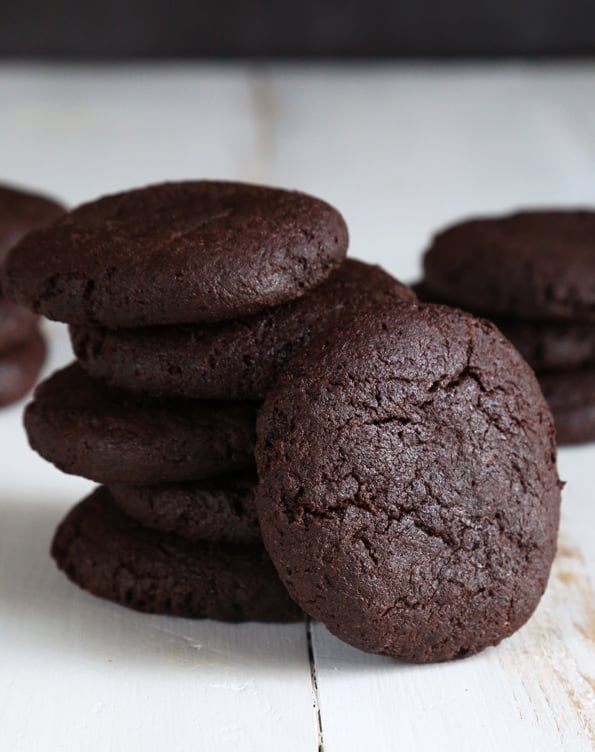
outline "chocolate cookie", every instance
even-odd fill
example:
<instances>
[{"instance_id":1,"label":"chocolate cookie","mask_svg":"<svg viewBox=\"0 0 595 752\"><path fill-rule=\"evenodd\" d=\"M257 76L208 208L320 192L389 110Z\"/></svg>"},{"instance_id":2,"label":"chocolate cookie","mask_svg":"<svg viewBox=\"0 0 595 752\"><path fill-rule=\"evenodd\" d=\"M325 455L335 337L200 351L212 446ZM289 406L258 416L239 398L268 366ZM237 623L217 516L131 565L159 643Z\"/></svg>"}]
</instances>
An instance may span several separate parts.
<instances>
[{"instance_id":1,"label":"chocolate cookie","mask_svg":"<svg viewBox=\"0 0 595 752\"><path fill-rule=\"evenodd\" d=\"M25 235L33 230L47 226L64 214L65 209L55 201L49 198L7 186L0 186L0 265L2 265L9 250Z\"/></svg>"},{"instance_id":2,"label":"chocolate cookie","mask_svg":"<svg viewBox=\"0 0 595 752\"><path fill-rule=\"evenodd\" d=\"M424 259L425 283L431 292L464 308L501 316L544 319L554 318L595 320L595 211L528 211L503 217L471 220L452 227L436 236Z\"/></svg>"},{"instance_id":3,"label":"chocolate cookie","mask_svg":"<svg viewBox=\"0 0 595 752\"><path fill-rule=\"evenodd\" d=\"M570 321L550 322L497 319L493 321L502 332L515 346L527 361L536 371L551 370L570 370L595 363L595 323Z\"/></svg>"},{"instance_id":4,"label":"chocolate cookie","mask_svg":"<svg viewBox=\"0 0 595 752\"><path fill-rule=\"evenodd\" d=\"M354 260L347 260L329 280L302 298L246 318L216 324L179 327L158 327L129 330L108 330L104 328L85 326L71 327L70 332L74 350L79 361L91 375L103 379L116 386L153 394L210 399L263 399L290 356L301 347L306 347L314 334L333 325L348 310L354 310L373 297L386 297L414 301L414 293L380 268Z\"/></svg>"},{"instance_id":5,"label":"chocolate cookie","mask_svg":"<svg viewBox=\"0 0 595 752\"><path fill-rule=\"evenodd\" d=\"M264 402L257 420L256 458L260 482L256 501L263 539L284 584L299 605L344 640L361 649L419 662L446 660L470 655L509 636L530 617L544 590L555 551L560 495L552 418L532 372L509 342L489 323L452 308L384 302L358 313L327 338L297 357Z\"/></svg>"},{"instance_id":6,"label":"chocolate cookie","mask_svg":"<svg viewBox=\"0 0 595 752\"><path fill-rule=\"evenodd\" d=\"M190 543L174 536L148 530L123 514L113 502L107 488L99 488L74 508L59 525L50 550L58 566L75 583L95 595L140 611L193 618L210 618L225 621L298 621L301 617L299 609L289 598L262 546L239 546Z\"/></svg>"},{"instance_id":7,"label":"chocolate cookie","mask_svg":"<svg viewBox=\"0 0 595 752\"><path fill-rule=\"evenodd\" d=\"M38 377L45 359L46 350L44 341L40 334L36 332L28 339L7 352L0 353L0 407L16 402L26 395L33 387Z\"/></svg>"},{"instance_id":8,"label":"chocolate cookie","mask_svg":"<svg viewBox=\"0 0 595 752\"><path fill-rule=\"evenodd\" d=\"M572 369L595 363L595 325L591 322L573 321L569 320L551 321L528 320L491 316L491 320L514 345L528 362L536 371ZM458 307L457 303L439 299L422 282L412 286L421 301L428 302L442 303ZM484 312L475 310L470 312L480 316L487 316Z\"/></svg>"},{"instance_id":9,"label":"chocolate cookie","mask_svg":"<svg viewBox=\"0 0 595 752\"><path fill-rule=\"evenodd\" d=\"M64 213L64 208L51 199L5 186L0 186L0 269L2 269L8 252L23 236L32 230L48 225ZM37 317L25 308L5 300L0 290L0 352L8 351L33 336L37 328ZM26 391L33 385L31 381Z\"/></svg>"},{"instance_id":10,"label":"chocolate cookie","mask_svg":"<svg viewBox=\"0 0 595 752\"><path fill-rule=\"evenodd\" d=\"M112 483L145 484L193 480L251 466L253 462L256 405L251 403L224 403L177 400L168 402L151 399L114 389L92 379L77 365L73 364L55 374L38 386L33 401L25 410L25 425L32 448L65 472L80 475L99 482Z\"/></svg>"},{"instance_id":11,"label":"chocolate cookie","mask_svg":"<svg viewBox=\"0 0 595 752\"><path fill-rule=\"evenodd\" d=\"M344 258L348 243L347 228L340 214L324 202L300 193L237 183L200 181L162 184L108 196L75 209L49 230L30 235L8 259L6 289L13 300L51 318L70 323L96 323L114 327L129 327L190 322L217 321L251 314L298 297L324 281Z\"/></svg>"},{"instance_id":12,"label":"chocolate cookie","mask_svg":"<svg viewBox=\"0 0 595 752\"><path fill-rule=\"evenodd\" d=\"M110 491L117 505L128 515L143 525L160 531L174 533L188 540L195 541L222 542L239 544L262 543L254 499L257 482L256 471L242 471L191 483L152 485L146 486L110 485Z\"/></svg>"},{"instance_id":13,"label":"chocolate cookie","mask_svg":"<svg viewBox=\"0 0 595 752\"><path fill-rule=\"evenodd\" d=\"M556 437L559 445L570 445L595 441L595 367L582 369L538 374L538 379L545 397L553 414L556 427Z\"/></svg>"},{"instance_id":14,"label":"chocolate cookie","mask_svg":"<svg viewBox=\"0 0 595 752\"><path fill-rule=\"evenodd\" d=\"M3 299L0 294L0 354L8 351L32 337L38 330L38 317L30 311L22 306L11 303Z\"/></svg>"}]
</instances>

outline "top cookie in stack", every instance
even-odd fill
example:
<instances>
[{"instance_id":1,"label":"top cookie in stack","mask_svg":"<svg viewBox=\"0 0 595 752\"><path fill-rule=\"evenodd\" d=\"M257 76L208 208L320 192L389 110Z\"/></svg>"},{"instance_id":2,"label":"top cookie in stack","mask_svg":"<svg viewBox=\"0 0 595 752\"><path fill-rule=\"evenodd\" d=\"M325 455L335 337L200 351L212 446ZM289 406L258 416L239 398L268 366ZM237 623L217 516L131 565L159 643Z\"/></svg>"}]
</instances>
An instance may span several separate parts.
<instances>
[{"instance_id":1,"label":"top cookie in stack","mask_svg":"<svg viewBox=\"0 0 595 752\"><path fill-rule=\"evenodd\" d=\"M555 418L558 442L569 444L595 439L595 211L553 211L526 211L503 217L475 219L455 225L436 235L424 259L425 278L419 291L422 298L455 305L492 319L534 368Z\"/></svg>"},{"instance_id":2,"label":"top cookie in stack","mask_svg":"<svg viewBox=\"0 0 595 752\"><path fill-rule=\"evenodd\" d=\"M348 242L347 228L339 213L323 201L295 192L232 183L201 181L163 184L109 196L74 209L49 231L33 234L10 259L6 270L7 290L13 299L50 318L73 324L99 324L111 327L123 327L220 321L245 316L299 297L325 280L344 260Z\"/></svg>"},{"instance_id":3,"label":"top cookie in stack","mask_svg":"<svg viewBox=\"0 0 595 752\"><path fill-rule=\"evenodd\" d=\"M256 480L253 451L257 408L290 356L345 313L371 299L416 299L413 293L379 268L346 259L348 232L341 215L327 203L300 193L242 184L201 181L158 185L102 198L73 210L50 229L32 234L7 261L6 288L13 299L48 317L69 323L78 361L41 384L24 418L32 447L63 470L109 485L84 501L65 519L56 536L52 553L71 578L94 593L143 610L228 619L286 620L300 615L281 586L262 547L254 503Z\"/></svg>"}]
</instances>

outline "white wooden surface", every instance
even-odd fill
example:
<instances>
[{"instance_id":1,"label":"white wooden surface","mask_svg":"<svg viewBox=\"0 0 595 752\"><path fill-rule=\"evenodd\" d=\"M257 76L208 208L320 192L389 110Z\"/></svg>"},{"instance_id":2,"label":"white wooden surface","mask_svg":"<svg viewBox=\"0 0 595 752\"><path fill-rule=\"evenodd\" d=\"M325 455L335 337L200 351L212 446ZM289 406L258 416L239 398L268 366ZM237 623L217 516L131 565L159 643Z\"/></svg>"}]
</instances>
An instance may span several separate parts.
<instances>
[{"instance_id":1,"label":"white wooden surface","mask_svg":"<svg viewBox=\"0 0 595 752\"><path fill-rule=\"evenodd\" d=\"M339 642L318 624L311 627L311 661L306 626L233 626L139 615L93 598L71 586L54 568L47 553L52 530L63 512L91 487L87 481L62 475L27 449L18 406L0 414L0 751L65 750L316 750L321 742L326 752L353 750L591 750L595 748L595 601L592 587L595 571L595 498L591 479L595 445L561 452L560 471L566 481L559 552L546 596L531 622L509 641L474 658L451 664L416 667L361 653ZM515 64L501 67L375 67L363 68L137 67L97 69L0 66L0 178L45 189L73 203L110 191L157 180L204 176L262 181L311 191L337 204L351 227L352 254L381 263L406 281L417 276L420 254L432 229L463 215L537 204L582 204L595 202L595 66L548 67ZM47 325L53 347L48 370L68 361L69 351L62 326Z\"/></svg>"}]
</instances>

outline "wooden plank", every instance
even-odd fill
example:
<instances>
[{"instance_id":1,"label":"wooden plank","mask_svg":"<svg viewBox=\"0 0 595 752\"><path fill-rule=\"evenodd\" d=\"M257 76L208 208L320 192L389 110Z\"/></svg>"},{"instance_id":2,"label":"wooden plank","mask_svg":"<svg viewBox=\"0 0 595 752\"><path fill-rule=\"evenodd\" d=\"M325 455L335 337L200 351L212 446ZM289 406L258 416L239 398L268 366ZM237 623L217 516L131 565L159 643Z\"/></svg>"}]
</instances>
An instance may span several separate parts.
<instances>
[{"instance_id":1,"label":"wooden plank","mask_svg":"<svg viewBox=\"0 0 595 752\"><path fill-rule=\"evenodd\" d=\"M243 68L133 68L122 70L0 67L0 135L3 177L48 189L74 203L102 192L154 180L202 175L259 180L310 190L336 203L351 224L353 255L380 262L406 280L418 274L420 252L433 228L469 212L498 211L522 204L591 202L595 191L595 69L509 66L505 68L303 69L264 70L252 78ZM126 743L150 749L316 749L317 743L307 642L303 627L228 626L143 616L97 601L69 585L53 568L46 553L53 527L64 510L87 490L89 483L62 475L27 450L18 408L2 412L0 439L3 452L0 503L0 707L3 749L121 749ZM511 640L468 661L428 667L408 666L351 650L316 624L311 631L324 749L474 749L580 750L593 748L593 598L595 506L589 477L595 449L587 447L561 453L561 476L567 479L561 545L550 587L534 619ZM68 361L69 351L62 326L52 324L53 367Z\"/></svg>"},{"instance_id":2,"label":"wooden plank","mask_svg":"<svg viewBox=\"0 0 595 752\"><path fill-rule=\"evenodd\" d=\"M380 262L404 280L417 277L421 253L432 230L468 214L504 211L521 205L593 203L595 188L595 67L557 68L529 66L456 68L334 68L322 74L307 70L276 71L270 79L276 102L274 181L313 191L332 200L344 212L351 229L353 255ZM339 642L320 625L313 626L312 637L325 752L348 749L567 750L591 750L595 744L595 619L592 584L595 567L592 537L595 526L595 506L590 478L595 448L562 452L561 473L567 480L560 548L546 596L530 623L509 641L465 662L422 667L411 666L358 652Z\"/></svg>"},{"instance_id":3,"label":"wooden plank","mask_svg":"<svg viewBox=\"0 0 595 752\"><path fill-rule=\"evenodd\" d=\"M48 549L53 529L65 511L92 487L87 481L62 474L29 450L21 424L22 404L1 412L2 479L0 502L0 748L17 752L36 750L186 750L191 749L316 750L316 727L305 625L232 625L141 615L91 597L66 581L50 561ZM81 69L0 67L0 131L2 178L54 192L71 202L150 181L207 175L224 178L251 177L261 163L255 88L243 68ZM46 373L72 359L64 326L47 325L52 355Z\"/></svg>"},{"instance_id":4,"label":"wooden plank","mask_svg":"<svg viewBox=\"0 0 595 752\"><path fill-rule=\"evenodd\" d=\"M0 132L2 136L2 179L40 187L60 195L69 202L76 203L113 191L152 182L199 177L234 179L249 177L258 158L259 124L254 112L254 88L249 70L242 67L185 66L172 64L152 67L36 66L0 65Z\"/></svg>"}]
</instances>

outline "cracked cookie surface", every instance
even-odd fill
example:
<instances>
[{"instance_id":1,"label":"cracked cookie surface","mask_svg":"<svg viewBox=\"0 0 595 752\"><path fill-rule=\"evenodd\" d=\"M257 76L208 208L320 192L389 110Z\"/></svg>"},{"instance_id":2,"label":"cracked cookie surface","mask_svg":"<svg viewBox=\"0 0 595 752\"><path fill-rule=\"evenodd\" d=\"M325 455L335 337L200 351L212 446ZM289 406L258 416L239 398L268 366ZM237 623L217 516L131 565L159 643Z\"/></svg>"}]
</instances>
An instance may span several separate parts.
<instances>
[{"instance_id":1,"label":"cracked cookie surface","mask_svg":"<svg viewBox=\"0 0 595 752\"><path fill-rule=\"evenodd\" d=\"M298 621L301 617L300 609L290 600L262 546L239 546L189 542L172 535L146 529L128 517L115 505L107 488L100 487L72 509L58 527L50 550L58 566L72 581L93 594L139 611L192 618L209 618L227 621Z\"/></svg>"},{"instance_id":2,"label":"cracked cookie surface","mask_svg":"<svg viewBox=\"0 0 595 752\"><path fill-rule=\"evenodd\" d=\"M256 505L265 545L288 591L301 607L342 639L363 650L420 662L446 660L472 654L512 634L530 617L544 591L555 550L560 496L552 418L531 370L494 326L463 312L439 306L383 303L361 311L295 361L263 404L258 416L256 456L260 482Z\"/></svg>"},{"instance_id":3,"label":"cracked cookie surface","mask_svg":"<svg viewBox=\"0 0 595 752\"><path fill-rule=\"evenodd\" d=\"M108 196L76 208L47 230L32 233L7 260L6 289L8 297L50 318L71 323L95 323L115 327L127 327L223 320L252 314L295 298L323 282L342 261L347 251L348 235L343 217L327 203L301 193L246 184L209 181L159 184Z\"/></svg>"}]
</instances>

